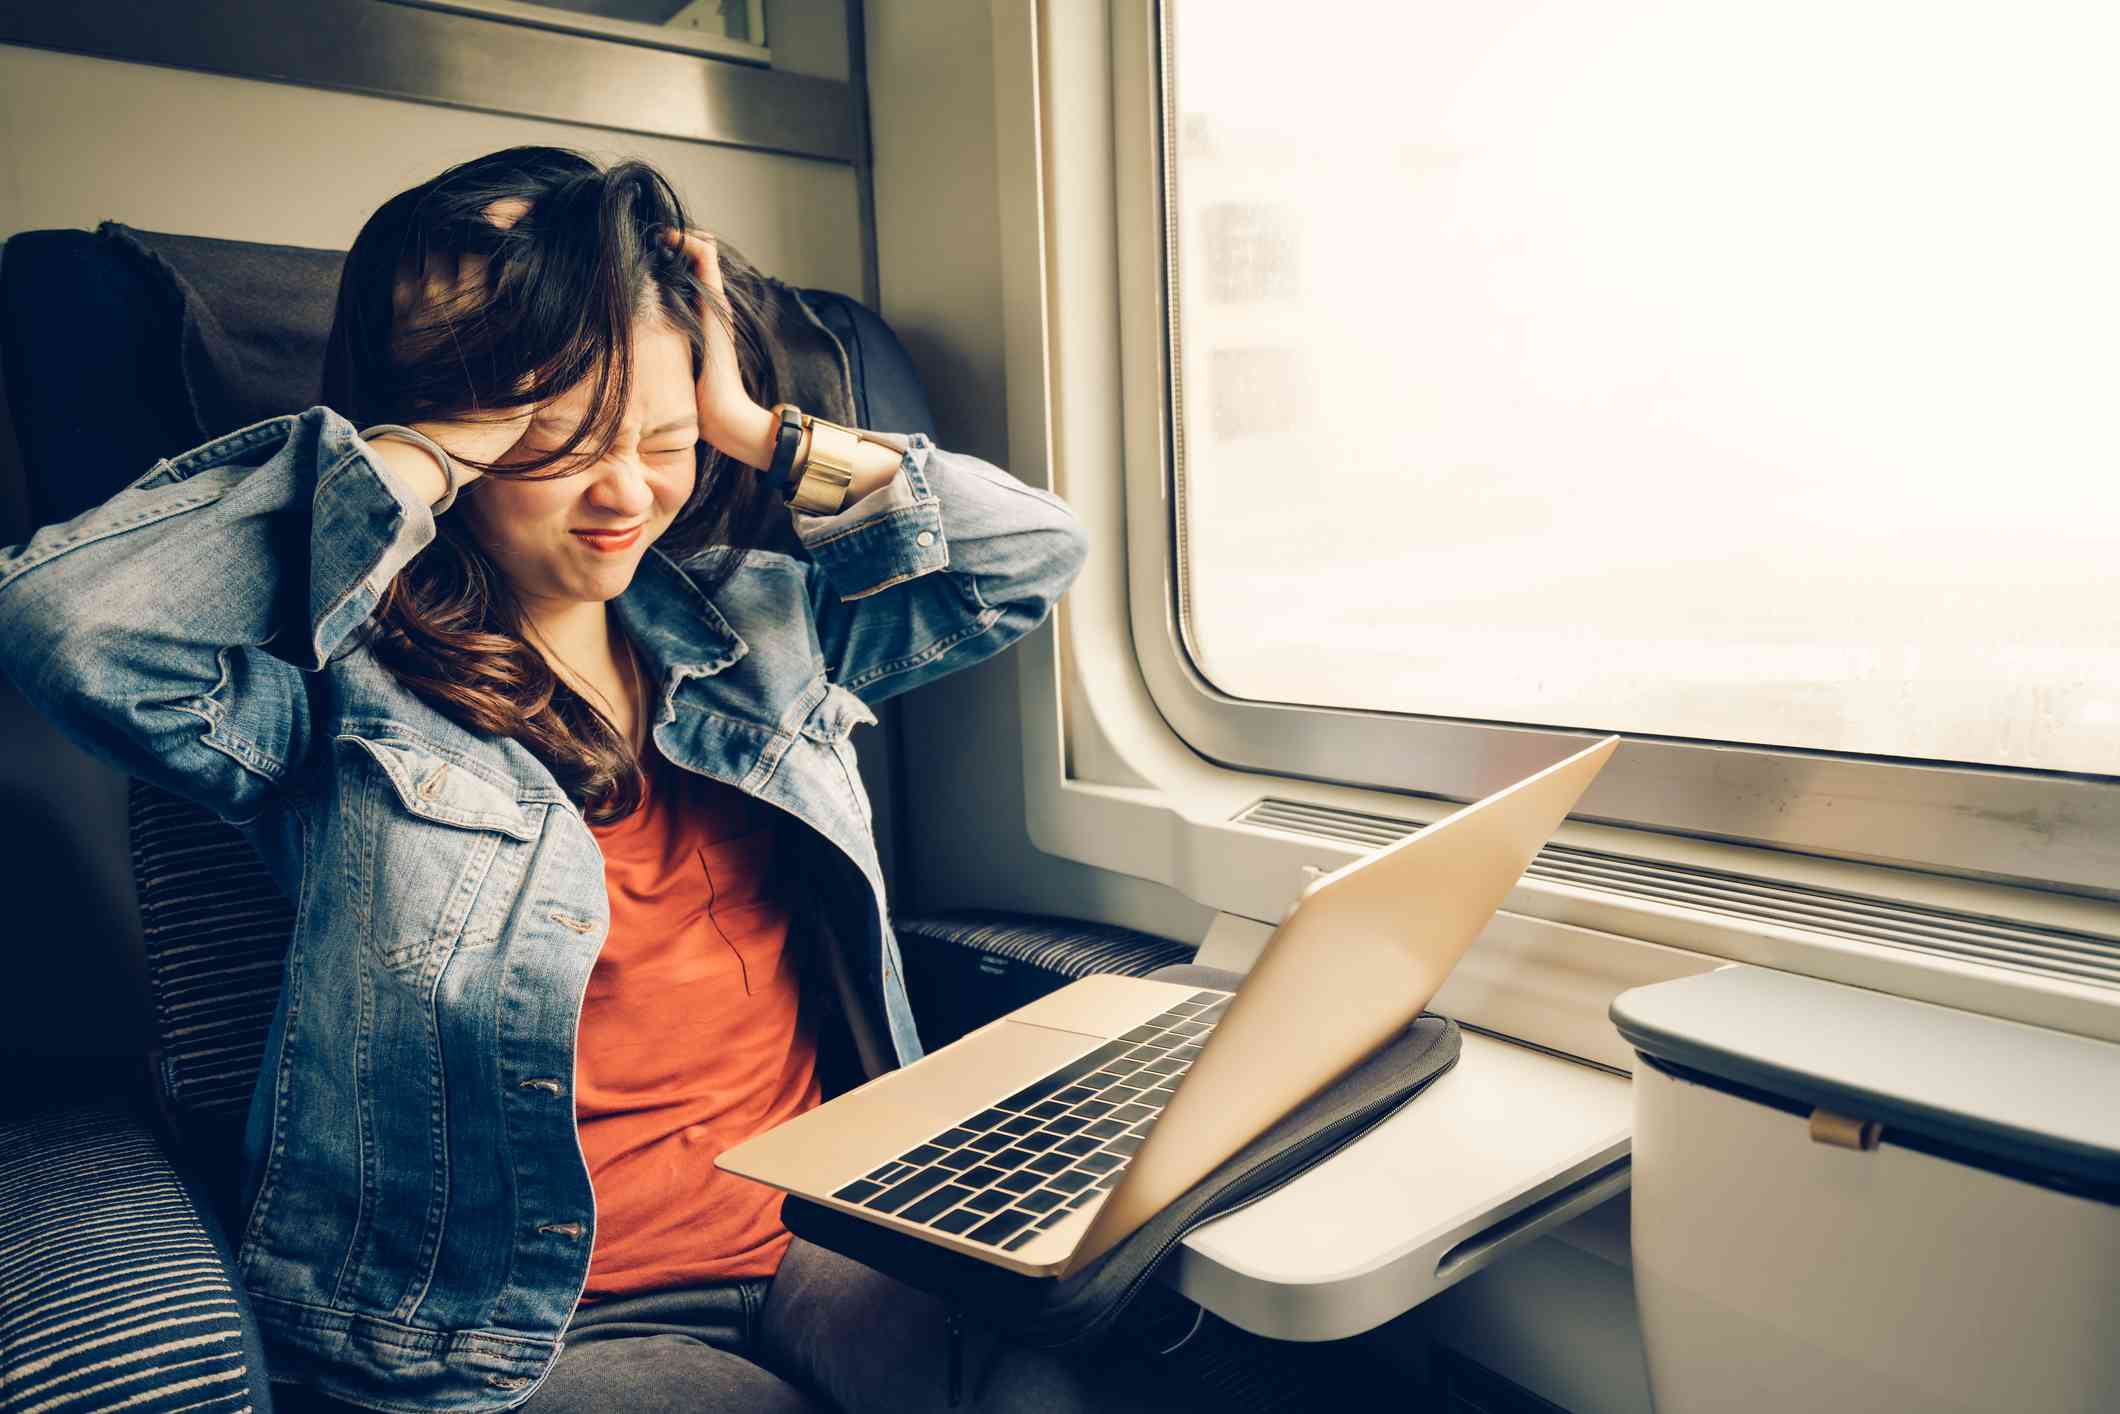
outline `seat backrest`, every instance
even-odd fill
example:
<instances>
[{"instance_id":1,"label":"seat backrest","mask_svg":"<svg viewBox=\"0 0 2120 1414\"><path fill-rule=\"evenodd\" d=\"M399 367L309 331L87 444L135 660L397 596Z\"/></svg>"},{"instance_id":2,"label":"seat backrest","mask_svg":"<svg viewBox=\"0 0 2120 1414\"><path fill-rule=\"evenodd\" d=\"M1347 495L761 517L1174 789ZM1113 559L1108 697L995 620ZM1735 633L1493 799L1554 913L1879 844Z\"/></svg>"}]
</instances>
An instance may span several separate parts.
<instances>
[{"instance_id":1,"label":"seat backrest","mask_svg":"<svg viewBox=\"0 0 2120 1414\"><path fill-rule=\"evenodd\" d=\"M18 233L0 249L0 351L24 484L0 490L26 508L31 527L70 517L114 495L152 465L256 420L315 404L342 252L161 235L106 222L97 231L53 230ZM27 786L93 850L128 855L139 905L137 947L152 1020L151 1088L176 1142L218 1198L233 1193L240 1135L278 993L294 914L244 837L208 812L142 781L130 780L122 822L104 804L44 783ZM846 367L834 402L851 401L854 421L877 430L934 433L927 401L903 347L879 317L846 295L802 289L789 339L817 326L818 349L837 341ZM46 878L35 886L62 895L84 882Z\"/></svg>"}]
</instances>

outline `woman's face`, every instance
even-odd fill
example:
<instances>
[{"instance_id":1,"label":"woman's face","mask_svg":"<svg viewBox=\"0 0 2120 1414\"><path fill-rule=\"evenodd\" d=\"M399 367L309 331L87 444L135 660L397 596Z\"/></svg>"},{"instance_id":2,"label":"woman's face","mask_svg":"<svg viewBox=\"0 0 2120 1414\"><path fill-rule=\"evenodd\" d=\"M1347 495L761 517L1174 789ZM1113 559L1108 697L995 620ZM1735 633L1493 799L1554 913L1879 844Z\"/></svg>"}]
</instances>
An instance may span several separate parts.
<instances>
[{"instance_id":1,"label":"woman's face","mask_svg":"<svg viewBox=\"0 0 2120 1414\"><path fill-rule=\"evenodd\" d=\"M697 405L688 344L676 330L651 315L634 324L632 394L614 445L602 460L588 465L581 453L548 469L568 472L544 481L482 477L471 485L455 510L467 517L472 534L526 602L545 605L613 599L625 590L647 550L670 525L693 492L696 479ZM519 442L498 463L512 466L561 447L588 409L592 387L587 382L540 408ZM630 538L587 537L587 531L632 531Z\"/></svg>"}]
</instances>

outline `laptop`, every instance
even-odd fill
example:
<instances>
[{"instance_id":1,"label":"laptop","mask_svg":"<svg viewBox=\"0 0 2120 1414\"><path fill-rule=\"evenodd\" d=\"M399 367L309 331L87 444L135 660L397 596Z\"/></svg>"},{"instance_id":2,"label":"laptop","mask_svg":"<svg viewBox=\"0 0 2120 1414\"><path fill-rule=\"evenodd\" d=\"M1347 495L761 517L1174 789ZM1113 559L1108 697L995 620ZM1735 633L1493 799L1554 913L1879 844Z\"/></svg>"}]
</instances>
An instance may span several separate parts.
<instances>
[{"instance_id":1,"label":"laptop","mask_svg":"<svg viewBox=\"0 0 2120 1414\"><path fill-rule=\"evenodd\" d=\"M718 1167L1024 1275L1064 1277L1085 1267L1288 1113L1372 1053L1418 1016L1620 742L1615 735L1306 885L1235 992L1101 973L1081 979L720 1154Z\"/></svg>"}]
</instances>

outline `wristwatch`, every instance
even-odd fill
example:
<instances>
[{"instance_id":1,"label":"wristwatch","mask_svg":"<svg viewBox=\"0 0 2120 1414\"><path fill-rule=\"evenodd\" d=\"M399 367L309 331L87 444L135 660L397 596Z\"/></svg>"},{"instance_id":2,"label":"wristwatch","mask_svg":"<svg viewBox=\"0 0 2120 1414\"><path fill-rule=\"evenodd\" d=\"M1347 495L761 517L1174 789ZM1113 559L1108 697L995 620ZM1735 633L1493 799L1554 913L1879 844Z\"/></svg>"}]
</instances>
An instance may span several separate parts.
<instances>
[{"instance_id":1,"label":"wristwatch","mask_svg":"<svg viewBox=\"0 0 2120 1414\"><path fill-rule=\"evenodd\" d=\"M774 455L766 471L768 481L785 492L792 475L797 452L802 439L803 415L793 403L775 404L772 411L778 422Z\"/></svg>"}]
</instances>

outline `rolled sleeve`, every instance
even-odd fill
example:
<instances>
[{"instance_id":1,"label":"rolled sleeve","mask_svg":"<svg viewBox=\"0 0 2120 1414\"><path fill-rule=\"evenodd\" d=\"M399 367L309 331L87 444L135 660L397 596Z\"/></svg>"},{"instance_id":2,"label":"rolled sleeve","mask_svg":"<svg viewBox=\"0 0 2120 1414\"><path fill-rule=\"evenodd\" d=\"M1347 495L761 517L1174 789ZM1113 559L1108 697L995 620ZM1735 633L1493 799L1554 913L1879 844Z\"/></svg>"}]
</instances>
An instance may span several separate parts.
<instances>
[{"instance_id":1,"label":"rolled sleeve","mask_svg":"<svg viewBox=\"0 0 2120 1414\"><path fill-rule=\"evenodd\" d=\"M950 564L940 503L928 485L924 463L933 444L916 435L907 447L895 477L848 508L833 515L817 515L790 508L790 516L797 535L842 602L853 602Z\"/></svg>"},{"instance_id":2,"label":"rolled sleeve","mask_svg":"<svg viewBox=\"0 0 2120 1414\"><path fill-rule=\"evenodd\" d=\"M822 656L833 679L872 705L996 654L1041 623L1081 570L1089 548L1083 528L1065 502L974 456L940 449L922 434L910 436L898 476L836 516L814 516L794 511L794 525L807 550L810 598Z\"/></svg>"}]
</instances>

